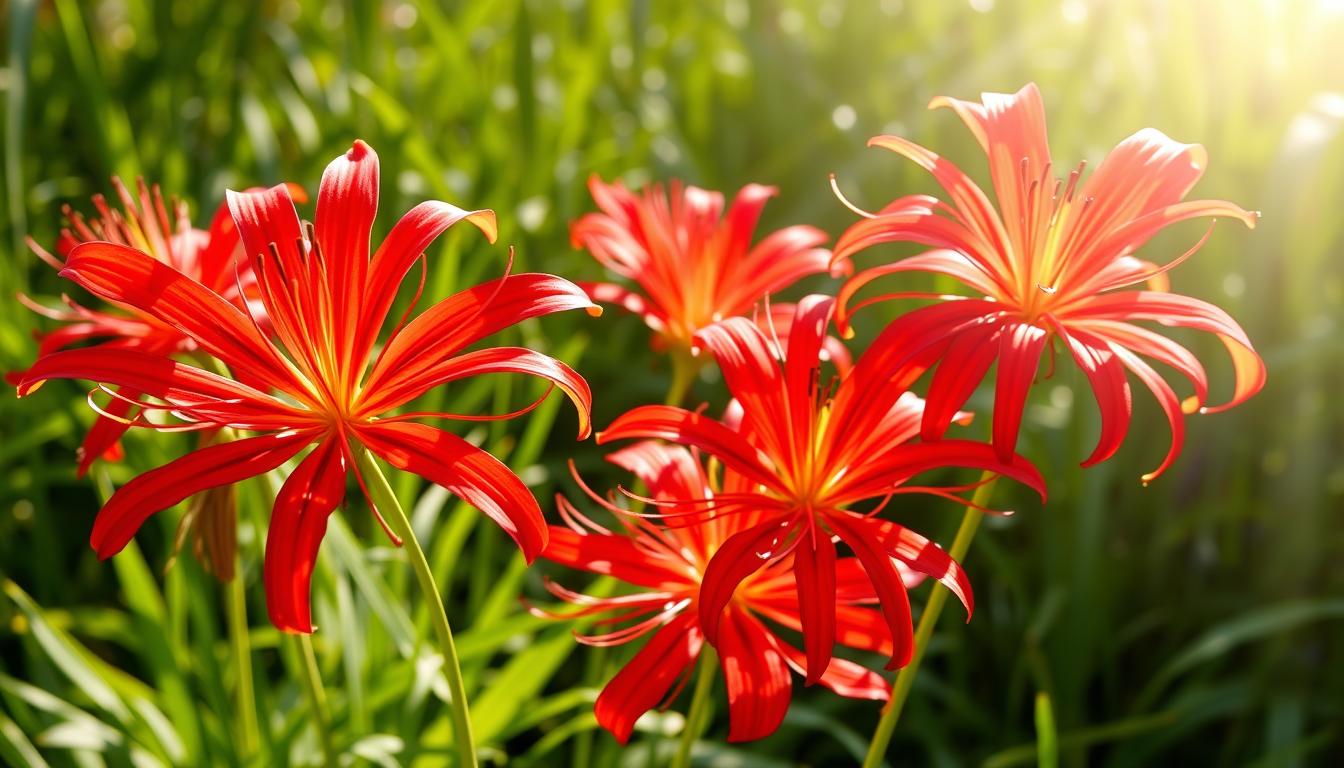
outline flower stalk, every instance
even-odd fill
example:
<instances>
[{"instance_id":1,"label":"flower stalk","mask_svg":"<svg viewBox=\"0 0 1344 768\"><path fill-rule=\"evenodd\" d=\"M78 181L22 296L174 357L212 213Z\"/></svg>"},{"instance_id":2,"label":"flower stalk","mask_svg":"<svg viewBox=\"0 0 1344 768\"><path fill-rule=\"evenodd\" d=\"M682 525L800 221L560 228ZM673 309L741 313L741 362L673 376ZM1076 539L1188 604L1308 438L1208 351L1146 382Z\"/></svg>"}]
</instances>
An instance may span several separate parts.
<instances>
[{"instance_id":1,"label":"flower stalk","mask_svg":"<svg viewBox=\"0 0 1344 768\"><path fill-rule=\"evenodd\" d=\"M336 752L330 727L330 718L326 696L310 634L298 634L297 639L301 652L303 677L313 714L314 725L318 734L323 753L323 765L329 768L335 768L338 764Z\"/></svg>"},{"instance_id":2,"label":"flower stalk","mask_svg":"<svg viewBox=\"0 0 1344 768\"><path fill-rule=\"evenodd\" d=\"M873 736L862 768L877 768L881 765L895 727L911 690L924 654L938 619L947 600L948 591L942 584L935 582L916 629L913 654L909 663L898 672L890 697ZM966 554L984 515L982 511L990 500L997 477L993 472L985 472L964 514L948 554L954 561L961 562Z\"/></svg>"},{"instance_id":3,"label":"flower stalk","mask_svg":"<svg viewBox=\"0 0 1344 768\"><path fill-rule=\"evenodd\" d=\"M252 757L259 743L259 727L255 705L249 629L246 611L246 601L242 573L241 558L235 557L234 577L226 582L227 617L230 642L237 682L237 714L240 729L239 738L239 753L245 760Z\"/></svg>"},{"instance_id":4,"label":"flower stalk","mask_svg":"<svg viewBox=\"0 0 1344 768\"><path fill-rule=\"evenodd\" d=\"M431 618L443 658L443 669L449 688L455 741L461 768L475 768L478 764L464 681L451 627L430 565L405 512L397 499L380 467L366 449L356 441L350 441L350 447L356 464L373 503L397 536L401 538L421 592L429 607Z\"/></svg>"},{"instance_id":5,"label":"flower stalk","mask_svg":"<svg viewBox=\"0 0 1344 768\"><path fill-rule=\"evenodd\" d=\"M708 724L710 703L717 663L717 655L712 646L706 644L701 648L696 681L684 728L677 751L671 764L671 768L689 768L694 744Z\"/></svg>"}]
</instances>

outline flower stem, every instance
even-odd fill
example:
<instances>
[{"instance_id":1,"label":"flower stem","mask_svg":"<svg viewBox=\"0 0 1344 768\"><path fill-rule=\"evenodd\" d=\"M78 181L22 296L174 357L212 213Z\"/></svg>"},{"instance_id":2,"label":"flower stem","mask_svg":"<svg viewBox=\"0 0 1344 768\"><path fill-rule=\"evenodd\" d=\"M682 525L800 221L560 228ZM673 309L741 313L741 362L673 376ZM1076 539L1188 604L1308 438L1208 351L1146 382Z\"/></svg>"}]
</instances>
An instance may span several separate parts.
<instances>
[{"instance_id":1,"label":"flower stem","mask_svg":"<svg viewBox=\"0 0 1344 768\"><path fill-rule=\"evenodd\" d=\"M700 651L696 682L682 735L677 751L671 764L671 768L688 768L691 760L692 747L703 731L707 724L711 694L716 673L717 655L712 647L706 643Z\"/></svg>"},{"instance_id":2,"label":"flower stem","mask_svg":"<svg viewBox=\"0 0 1344 768\"><path fill-rule=\"evenodd\" d=\"M364 482L373 503L397 535L401 537L421 591L430 608L430 613L443 657L443 667L451 698L451 710L460 768L475 768L478 764L464 682L452 632L431 567L408 519L378 464L362 445L351 440L350 446Z\"/></svg>"},{"instance_id":3,"label":"flower stem","mask_svg":"<svg viewBox=\"0 0 1344 768\"><path fill-rule=\"evenodd\" d=\"M940 583L935 583L920 618L914 637L915 646L910 663L898 672L891 695L873 735L863 768L877 768L881 765L894 730L912 686L933 631L949 593ZM986 472L965 511L949 552L950 557L959 562L964 558L984 515L979 509L988 505L997 476L990 472Z\"/></svg>"},{"instance_id":4,"label":"flower stem","mask_svg":"<svg viewBox=\"0 0 1344 768\"><path fill-rule=\"evenodd\" d=\"M680 406L688 393L693 383L701 363L687 351L678 349L673 351L669 356L671 363L671 378L664 404L671 406Z\"/></svg>"},{"instance_id":5,"label":"flower stem","mask_svg":"<svg viewBox=\"0 0 1344 768\"><path fill-rule=\"evenodd\" d=\"M239 752L245 762L251 758L259 743L259 728L255 704L250 641L241 560L235 560L234 578L227 583L227 619L234 665L237 678L237 715L240 723Z\"/></svg>"},{"instance_id":6,"label":"flower stem","mask_svg":"<svg viewBox=\"0 0 1344 768\"><path fill-rule=\"evenodd\" d=\"M296 636L301 650L303 674L313 714L314 725L318 733L323 752L323 764L329 768L334 768L337 764L336 754L332 738L327 701L310 635L300 634Z\"/></svg>"}]
</instances>

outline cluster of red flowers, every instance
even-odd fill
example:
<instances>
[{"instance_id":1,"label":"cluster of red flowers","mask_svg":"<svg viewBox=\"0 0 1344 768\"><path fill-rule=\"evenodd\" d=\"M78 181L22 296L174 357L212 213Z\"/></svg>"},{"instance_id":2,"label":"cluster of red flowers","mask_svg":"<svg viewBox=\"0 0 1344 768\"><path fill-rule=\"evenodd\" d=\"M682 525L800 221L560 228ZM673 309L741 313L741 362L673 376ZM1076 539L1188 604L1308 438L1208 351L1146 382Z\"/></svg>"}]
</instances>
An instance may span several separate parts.
<instances>
[{"instance_id":1,"label":"cluster of red flowers","mask_svg":"<svg viewBox=\"0 0 1344 768\"><path fill-rule=\"evenodd\" d=\"M789 705L791 670L844 696L885 700L890 689L881 675L833 652L837 645L889 657L888 669L907 665L915 651L908 589L932 576L972 611L972 585L961 565L928 538L879 516L895 494L924 493L954 499L974 486L917 486L916 476L946 468L969 468L1019 481L1045 498L1046 481L1015 449L1028 393L1056 337L1085 374L1101 410L1101 436L1085 466L1111 457L1124 439L1131 417L1130 373L1153 393L1171 425L1172 447L1147 482L1169 467L1181 449L1185 414L1229 408L1260 390L1266 371L1242 329L1217 306L1170 292L1165 273L1203 245L1161 265L1134 253L1168 223L1224 215L1254 226L1255 216L1226 201L1182 201L1204 170L1205 152L1149 128L1123 141L1085 181L1081 165L1059 181L1052 172L1040 95L1030 84L1014 95L986 94L979 103L937 99L961 116L986 153L997 206L955 164L893 135L871 141L927 168L945 194L901 197L852 225L829 252L822 231L796 225L751 242L770 188L747 185L726 210L722 194L676 184L635 193L594 179L589 186L600 210L573 223L572 241L640 290L613 283L575 284L548 274L512 274L458 293L383 332L400 285L435 237L464 219L495 240L495 214L426 201L405 214L370 258L370 236L379 192L377 155L361 141L327 168L312 225L299 220L289 186L231 194L207 231L193 230L177 205L175 230L158 191L123 192L124 213L96 201L101 217L88 223L74 215L52 262L62 274L117 309L42 311L69 323L42 339L39 359L15 379L22 395L51 378L91 379L108 398L81 454L81 473L97 456L111 456L126 427L203 431L203 447L127 483L103 506L91 542L102 558L121 550L150 515L195 495L274 469L312 448L293 468L276 498L266 545L265 584L271 619L281 629L310 633L309 581L328 517L342 503L357 451L367 451L451 490L498 522L524 553L629 584L618 596L589 596L548 581L549 591L605 630L578 639L601 647L649 638L596 701L597 720L625 742L641 714L675 697L706 642L717 650L727 687L732 740L757 739L777 729ZM597 435L598 444L637 439L607 457L643 484L643 494L589 495L614 522L604 526L559 496L560 526L548 526L529 488L492 455L423 420L492 417L402 410L430 388L483 373L521 373L543 378L566 393L578 408L581 439L589 433L590 391L584 379L560 361L521 347L467 348L525 318L613 303L643 317L661 350L716 363L732 399L720 419L672 405L636 406ZM1236 385L1229 404L1207 408L1208 380L1201 362L1186 348L1134 320L1214 332L1232 354ZM915 243L933 250L859 271L837 293L770 305L769 297L809 275L848 275L852 256L886 241ZM930 300L891 322L855 360L829 332L832 322L847 336L852 311L887 298ZM854 300L873 279L913 270L952 276L975 296L904 292ZM962 408L996 362L991 442L944 436L951 424L971 421ZM1184 401L1144 358L1170 366L1194 391ZM909 390L931 370L924 400Z\"/></svg>"}]
</instances>

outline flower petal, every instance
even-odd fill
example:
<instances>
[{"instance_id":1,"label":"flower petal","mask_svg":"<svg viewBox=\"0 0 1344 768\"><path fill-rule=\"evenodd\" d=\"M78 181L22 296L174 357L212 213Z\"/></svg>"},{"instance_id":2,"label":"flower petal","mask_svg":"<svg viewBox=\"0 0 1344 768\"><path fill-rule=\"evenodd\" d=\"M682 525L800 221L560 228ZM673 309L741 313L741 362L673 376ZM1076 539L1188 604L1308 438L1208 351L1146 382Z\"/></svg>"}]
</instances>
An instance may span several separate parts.
<instances>
[{"instance_id":1,"label":"flower petal","mask_svg":"<svg viewBox=\"0 0 1344 768\"><path fill-rule=\"evenodd\" d=\"M573 309L599 310L579 287L562 278L547 274L518 274L480 284L441 301L414 319L388 341L364 384L365 391L377 392L389 379L414 375L451 357L467 346L483 338L527 319Z\"/></svg>"},{"instance_id":2,"label":"flower petal","mask_svg":"<svg viewBox=\"0 0 1344 768\"><path fill-rule=\"evenodd\" d=\"M890 694L890 686L882 676L854 662L841 658L833 658L827 670L820 678L821 684L839 695L850 698L886 701ZM776 648L784 655L790 667L802 674L806 660L804 654L782 640L772 637Z\"/></svg>"},{"instance_id":3,"label":"flower petal","mask_svg":"<svg viewBox=\"0 0 1344 768\"><path fill-rule=\"evenodd\" d=\"M627 583L656 590L685 588L690 576L683 570L676 570L677 563L653 557L647 549L639 547L625 535L580 534L566 527L551 525L549 529L549 541L541 554L541 558L575 569L597 574L612 576Z\"/></svg>"},{"instance_id":4,"label":"flower petal","mask_svg":"<svg viewBox=\"0 0 1344 768\"><path fill-rule=\"evenodd\" d=\"M597 444L602 445L615 440L635 438L659 439L698 448L716 457L727 466L756 482L771 488L777 488L778 480L768 466L769 458L745 441L741 436L714 419L676 407L655 405L637 407L618 417L608 428L597 435Z\"/></svg>"},{"instance_id":5,"label":"flower petal","mask_svg":"<svg viewBox=\"0 0 1344 768\"><path fill-rule=\"evenodd\" d=\"M362 360L376 340L377 331L381 328L394 302L398 287L418 258L441 234L455 224L464 220L480 229L491 244L497 240L497 226L494 212L490 210L466 210L442 201L425 201L412 208L394 226L373 257L364 288L362 314L356 346L357 359Z\"/></svg>"},{"instance_id":6,"label":"flower petal","mask_svg":"<svg viewBox=\"0 0 1344 768\"><path fill-rule=\"evenodd\" d=\"M665 333L668 328L667 318L659 306L646 300L643 296L616 284L591 282L580 282L576 284L589 295L593 302L600 304L614 304L641 317L647 326L656 333Z\"/></svg>"},{"instance_id":7,"label":"flower petal","mask_svg":"<svg viewBox=\"0 0 1344 768\"><path fill-rule=\"evenodd\" d=\"M1111 350L1107 340L1082 329L1057 326L1059 333L1069 347L1073 357L1088 378L1100 412L1101 428L1097 445L1092 453L1081 465L1087 467L1106 460L1113 456L1127 434L1132 412L1132 396L1123 365Z\"/></svg>"},{"instance_id":8,"label":"flower petal","mask_svg":"<svg viewBox=\"0 0 1344 768\"><path fill-rule=\"evenodd\" d=\"M96 460L119 460L123 454L119 445L120 439L130 427L129 414L142 393L127 387L122 387L117 390L118 397L111 400L104 409L108 414L119 418L113 418L103 415L98 416L76 452L76 478L83 478Z\"/></svg>"},{"instance_id":9,"label":"flower petal","mask_svg":"<svg viewBox=\"0 0 1344 768\"><path fill-rule=\"evenodd\" d=\"M1043 502L1046 497L1045 481L1037 469L1021 455L1015 454L1005 462L996 447L980 442L956 439L945 439L931 443L918 442L895 446L884 453L870 456L862 463L850 466L850 472L834 484L829 496L833 503L839 504L881 496L921 472L950 467L962 467L994 472L1018 481L1037 491Z\"/></svg>"},{"instance_id":10,"label":"flower petal","mask_svg":"<svg viewBox=\"0 0 1344 768\"><path fill-rule=\"evenodd\" d=\"M792 521L773 519L738 532L726 539L710 559L703 576L698 601L700 626L711 643L719 644L719 627L727 607L740 583L782 554L793 525Z\"/></svg>"},{"instance_id":11,"label":"flower petal","mask_svg":"<svg viewBox=\"0 0 1344 768\"><path fill-rule=\"evenodd\" d=\"M1197 412L1208 399L1208 380L1204 367L1192 352L1176 342L1148 329L1119 321L1105 320L1089 320L1081 325L1109 342L1120 344L1139 354L1152 358L1172 367L1190 381L1194 392L1192 399L1182 403L1185 413Z\"/></svg>"},{"instance_id":12,"label":"flower petal","mask_svg":"<svg viewBox=\"0 0 1344 768\"><path fill-rule=\"evenodd\" d=\"M1002 460L1009 461L1013 458L1028 393L1035 379L1041 356L1050 337L1044 329L1028 323L1006 325L999 338L998 367L995 389L995 402L993 414L993 442Z\"/></svg>"},{"instance_id":13,"label":"flower petal","mask_svg":"<svg viewBox=\"0 0 1344 768\"><path fill-rule=\"evenodd\" d=\"M622 744L628 743L637 718L661 702L679 676L685 673L700 652L704 639L694 624L694 613L679 615L656 632L640 650L603 689L595 704L595 717Z\"/></svg>"},{"instance_id":14,"label":"flower petal","mask_svg":"<svg viewBox=\"0 0 1344 768\"><path fill-rule=\"evenodd\" d=\"M864 520L871 539L886 551L889 556L906 565L916 572L937 580L956 596L967 611L967 622L974 611L974 599L969 578L959 564L934 542L911 530L890 521L863 518L849 513L848 520Z\"/></svg>"},{"instance_id":15,"label":"flower petal","mask_svg":"<svg viewBox=\"0 0 1344 768\"><path fill-rule=\"evenodd\" d=\"M312 632L310 598L312 574L321 541L325 533L329 516L344 501L346 476L345 454L336 440L328 436L291 473L278 493L268 528L264 562L264 578L269 616L273 624L282 631L307 634Z\"/></svg>"},{"instance_id":16,"label":"flower petal","mask_svg":"<svg viewBox=\"0 0 1344 768\"><path fill-rule=\"evenodd\" d=\"M313 439L313 431L296 431L285 433L264 435L210 445L136 477L116 491L99 512L89 541L101 559L106 559L123 549L148 517L201 491L235 482L267 472L281 465Z\"/></svg>"},{"instance_id":17,"label":"flower petal","mask_svg":"<svg viewBox=\"0 0 1344 768\"><path fill-rule=\"evenodd\" d=\"M1224 405L1202 408L1201 412L1209 413L1222 411L1244 402L1263 388L1267 376L1264 362L1255 351L1244 331L1226 312L1212 304L1188 296L1152 291L1128 291L1101 295L1093 298L1070 315L1087 319L1132 320L1153 320L1168 326L1187 327L1217 335L1229 352L1234 366L1235 384L1233 396Z\"/></svg>"},{"instance_id":18,"label":"flower petal","mask_svg":"<svg viewBox=\"0 0 1344 768\"><path fill-rule=\"evenodd\" d=\"M931 108L950 107L962 118L986 154L1002 221L1010 236L1018 258L1024 261L1030 256L1023 249L1028 240L1028 228L1033 225L1028 191L1033 182L1047 183L1046 174L1051 164L1043 102L1035 83L1029 83L1013 94L982 93L980 104L947 97L936 98L930 103Z\"/></svg>"},{"instance_id":19,"label":"flower petal","mask_svg":"<svg viewBox=\"0 0 1344 768\"><path fill-rule=\"evenodd\" d=\"M926 442L941 439L952 422L958 417L959 411L983 380L990 366L999 355L998 335L1004 331L1000 323L986 323L964 330L955 336L939 363L930 382L922 416L921 436Z\"/></svg>"},{"instance_id":20,"label":"flower petal","mask_svg":"<svg viewBox=\"0 0 1344 768\"><path fill-rule=\"evenodd\" d=\"M27 396L44 381L52 378L83 379L134 389L189 410L192 417L247 429L283 429L310 425L313 419L312 415L246 385L168 358L127 349L110 348L103 345L58 352L42 357L25 374L17 389L20 396Z\"/></svg>"},{"instance_id":21,"label":"flower petal","mask_svg":"<svg viewBox=\"0 0 1344 768\"><path fill-rule=\"evenodd\" d=\"M832 651L836 636L836 597L835 548L829 534L813 528L803 533L794 553L794 571L807 664L806 683L810 685L817 682L832 662Z\"/></svg>"},{"instance_id":22,"label":"flower petal","mask_svg":"<svg viewBox=\"0 0 1344 768\"><path fill-rule=\"evenodd\" d=\"M511 470L489 453L452 434L422 424L406 422L375 422L356 426L354 430L359 440L372 451L397 468L415 473L447 489L484 513L502 527L518 545L529 563L545 548L548 530L539 507L531 492Z\"/></svg>"},{"instance_id":23,"label":"flower petal","mask_svg":"<svg viewBox=\"0 0 1344 768\"><path fill-rule=\"evenodd\" d=\"M1127 349L1117 344L1111 344L1110 348L1119 358L1152 392L1167 417L1171 431L1171 441L1168 452L1158 468L1141 476L1141 481L1146 485L1159 476L1172 464L1182 449L1184 437L1184 417L1179 399L1165 380L1148 365Z\"/></svg>"},{"instance_id":24,"label":"flower petal","mask_svg":"<svg viewBox=\"0 0 1344 768\"><path fill-rule=\"evenodd\" d=\"M361 403L358 410L371 415L385 412L403 404L441 384L474 376L495 373L526 374L546 380L558 386L574 403L579 417L579 440L586 439L591 431L592 394L586 380L569 366L544 354L520 347L491 347L444 360L429 368L417 367L396 371L377 389L369 392L373 399Z\"/></svg>"},{"instance_id":25,"label":"flower petal","mask_svg":"<svg viewBox=\"0 0 1344 768\"><path fill-rule=\"evenodd\" d=\"M60 274L104 299L130 305L179 330L233 368L242 369L269 385L292 393L300 389L277 351L252 322L239 309L217 294L143 252L123 246L102 242L80 244L70 254Z\"/></svg>"},{"instance_id":26,"label":"flower petal","mask_svg":"<svg viewBox=\"0 0 1344 768\"><path fill-rule=\"evenodd\" d=\"M842 541L848 545L863 566L878 598L880 609L894 643L887 669L903 668L913 658L914 638L910 605L905 585L887 550L878 540L880 521L845 512L827 516L827 521Z\"/></svg>"},{"instance_id":27,"label":"flower petal","mask_svg":"<svg viewBox=\"0 0 1344 768\"><path fill-rule=\"evenodd\" d=\"M792 688L787 662L771 640L770 632L756 619L740 609L730 609L717 645L728 694L730 727L728 741L733 742L750 741L768 736L778 728L788 710Z\"/></svg>"}]
</instances>

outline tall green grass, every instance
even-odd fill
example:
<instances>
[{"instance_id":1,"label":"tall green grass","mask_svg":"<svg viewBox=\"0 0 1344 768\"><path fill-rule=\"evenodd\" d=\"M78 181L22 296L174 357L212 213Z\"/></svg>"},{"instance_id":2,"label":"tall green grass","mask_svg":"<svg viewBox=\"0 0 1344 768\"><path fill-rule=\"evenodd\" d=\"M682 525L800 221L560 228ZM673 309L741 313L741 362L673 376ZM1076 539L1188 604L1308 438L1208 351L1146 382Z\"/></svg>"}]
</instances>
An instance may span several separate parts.
<instances>
[{"instance_id":1,"label":"tall green grass","mask_svg":"<svg viewBox=\"0 0 1344 768\"><path fill-rule=\"evenodd\" d=\"M9 0L4 33L5 213L0 289L54 301L69 288L21 246L25 233L50 244L64 201L83 209L111 174L144 175L191 202L202 223L227 188L291 179L313 190L323 165L358 136L379 150L384 175L379 231L421 198L495 209L521 267L592 279L597 267L567 245L566 222L591 207L583 182L591 172L636 183L673 176L728 191L753 180L781 187L764 226L810 222L837 234L853 217L832 198L826 178L835 171L850 198L870 207L931 185L916 167L862 144L872 134L897 131L980 173L981 155L950 113L925 111L928 98L1041 84L1057 161L1098 160L1117 140L1148 124L1208 147L1212 166L1196 192L1264 211L1254 233L1220 223L1207 248L1173 275L1177 289L1225 305L1246 327L1271 368L1267 390L1235 412L1192 419L1180 464L1149 489L1137 477L1158 462L1168 436L1153 404L1137 396L1137 427L1115 461L1079 471L1098 428L1083 377L1065 368L1033 400L1023 447L1053 482L1050 506L1011 496L1015 517L989 520L967 563L978 593L974 621L940 626L892 745L892 765L1330 765L1344 756L1344 493L1341 308L1344 297L1344 76L1337 61L1344 17L1332 2L989 2L740 0L718 3L488 1L447 3L352 2L180 3ZM188 556L164 573L179 511L163 512L118 558L100 565L85 542L101 493L187 449L186 439L136 434L127 439L128 462L104 467L92 483L73 478L73 450L91 417L80 384L56 381L25 401L0 396L0 761L17 765L314 765L320 752L297 647L268 626L260 597L259 558L273 482L244 483L240 536L258 735L248 743L226 618L227 594ZM501 533L447 495L408 476L393 478L438 573L459 638L479 743L501 764L656 765L670 756L683 721L674 712L648 717L626 750L595 728L590 703L623 655L577 649L567 628L528 616L517 597L541 599L540 568L529 571ZM423 606L416 604L410 570L356 501L333 519L315 577L316 654L342 764L437 765L451 759L451 731ZM600 320L562 316L524 325L520 339L576 364L593 385L599 427L630 405L661 400L668 372L636 320L610 312ZM695 754L704 765L842 764L860 757L878 709L799 686L784 728L759 744L728 747L722 705ZM469 431L527 478L541 500L565 489L568 458L599 488L615 484L594 444L574 444L572 416L554 399L522 420ZM506 250L453 236L430 252L428 299L500 273ZM538 393L530 383L478 382L436 395L449 412L522 405ZM36 316L0 300L0 367L18 369L31 361ZM916 502L894 513L946 542L958 512L946 503ZM1227 392L1230 373L1215 342L1189 337ZM1182 229L1152 243L1153 256L1180 253L1201 233ZM694 392L718 407L725 396L710 371ZM862 343L882 319L875 314L859 327Z\"/></svg>"}]
</instances>

